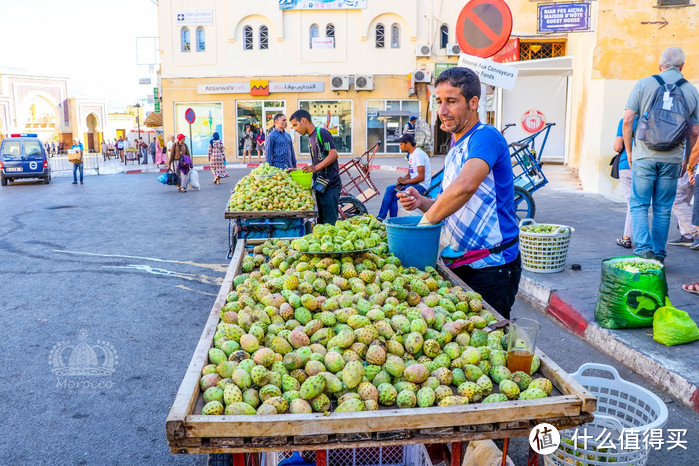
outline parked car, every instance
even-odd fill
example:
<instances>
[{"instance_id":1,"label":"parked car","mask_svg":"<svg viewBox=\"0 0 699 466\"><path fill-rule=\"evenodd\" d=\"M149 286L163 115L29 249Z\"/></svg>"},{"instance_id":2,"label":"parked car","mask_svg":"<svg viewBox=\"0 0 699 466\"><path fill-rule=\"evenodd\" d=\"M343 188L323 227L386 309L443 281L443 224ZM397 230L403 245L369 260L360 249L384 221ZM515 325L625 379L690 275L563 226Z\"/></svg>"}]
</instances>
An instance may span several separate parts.
<instances>
[{"instance_id":1,"label":"parked car","mask_svg":"<svg viewBox=\"0 0 699 466\"><path fill-rule=\"evenodd\" d=\"M39 139L36 134L13 134L8 138L4 139L0 144L0 181L3 186L7 186L9 181L15 181L20 179L33 178L43 179L45 184L49 184L51 180L51 174L46 152L42 143Z\"/></svg>"}]
</instances>

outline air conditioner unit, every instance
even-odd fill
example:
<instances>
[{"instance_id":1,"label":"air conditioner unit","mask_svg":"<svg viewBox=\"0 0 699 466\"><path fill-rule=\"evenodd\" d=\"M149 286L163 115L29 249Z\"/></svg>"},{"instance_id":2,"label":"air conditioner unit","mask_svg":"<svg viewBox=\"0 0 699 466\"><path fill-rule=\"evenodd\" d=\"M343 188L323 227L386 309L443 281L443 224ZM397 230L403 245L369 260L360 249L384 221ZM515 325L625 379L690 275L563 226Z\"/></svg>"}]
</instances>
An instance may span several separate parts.
<instances>
[{"instance_id":1,"label":"air conditioner unit","mask_svg":"<svg viewBox=\"0 0 699 466\"><path fill-rule=\"evenodd\" d=\"M430 83L432 80L432 72L427 70L418 70L413 73L414 78L415 82L419 82Z\"/></svg>"},{"instance_id":2,"label":"air conditioner unit","mask_svg":"<svg viewBox=\"0 0 699 466\"><path fill-rule=\"evenodd\" d=\"M457 56L461 54L461 49L458 43L447 44L446 51L448 56Z\"/></svg>"},{"instance_id":3,"label":"air conditioner unit","mask_svg":"<svg viewBox=\"0 0 699 466\"><path fill-rule=\"evenodd\" d=\"M428 57L431 55L432 49L431 51L431 46L427 44L420 44L416 46L416 52L415 52L417 57Z\"/></svg>"},{"instance_id":4,"label":"air conditioner unit","mask_svg":"<svg viewBox=\"0 0 699 466\"><path fill-rule=\"evenodd\" d=\"M330 86L333 91L349 90L350 84L350 77L347 75L331 75L330 82Z\"/></svg>"},{"instance_id":5,"label":"air conditioner unit","mask_svg":"<svg viewBox=\"0 0 699 466\"><path fill-rule=\"evenodd\" d=\"M373 75L357 75L354 84L355 90L360 91L369 91L374 89Z\"/></svg>"}]
</instances>

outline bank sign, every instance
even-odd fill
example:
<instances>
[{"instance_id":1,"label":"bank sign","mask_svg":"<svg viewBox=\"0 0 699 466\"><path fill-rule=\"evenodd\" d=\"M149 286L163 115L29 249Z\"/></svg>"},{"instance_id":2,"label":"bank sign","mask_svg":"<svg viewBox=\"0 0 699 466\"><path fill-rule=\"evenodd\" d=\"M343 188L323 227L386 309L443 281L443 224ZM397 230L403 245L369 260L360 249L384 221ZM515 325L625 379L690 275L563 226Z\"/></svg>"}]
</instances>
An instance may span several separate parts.
<instances>
[{"instance_id":1,"label":"bank sign","mask_svg":"<svg viewBox=\"0 0 699 466\"><path fill-rule=\"evenodd\" d=\"M590 3L584 2L572 3L538 4L538 33L544 33L571 32L581 32L590 30Z\"/></svg>"},{"instance_id":2,"label":"bank sign","mask_svg":"<svg viewBox=\"0 0 699 466\"><path fill-rule=\"evenodd\" d=\"M324 9L328 10L349 9L363 9L367 8L367 0L279 0L279 8L282 10L319 10Z\"/></svg>"}]
</instances>

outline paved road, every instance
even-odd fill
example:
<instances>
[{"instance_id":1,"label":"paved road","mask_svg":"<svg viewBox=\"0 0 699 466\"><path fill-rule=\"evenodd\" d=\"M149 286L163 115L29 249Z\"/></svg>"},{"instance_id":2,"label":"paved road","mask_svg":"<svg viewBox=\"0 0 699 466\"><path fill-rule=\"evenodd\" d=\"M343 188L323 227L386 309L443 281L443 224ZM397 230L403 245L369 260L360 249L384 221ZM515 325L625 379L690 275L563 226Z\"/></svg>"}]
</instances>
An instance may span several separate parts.
<instances>
[{"instance_id":1,"label":"paved road","mask_svg":"<svg viewBox=\"0 0 699 466\"><path fill-rule=\"evenodd\" d=\"M153 174L86 177L86 185L71 185L69 178L56 179L49 186L27 182L0 189L0 279L2 283L2 320L6 329L0 343L0 397L7 407L0 428L0 464L204 464L206 458L171 456L164 433L165 419L195 347L225 271L226 229L223 212L233 179L218 186L211 185L207 173L202 173L203 189L182 194L156 182ZM566 369L573 370L583 361L612 362L553 323L545 324L540 346ZM671 402L671 425L689 429L690 445L696 445L697 417L682 406ZM92 352L102 360L102 352L113 355L115 361L97 369L91 364ZM696 456L676 451L670 464L691 464ZM381 172L374 177L381 187L393 181L397 174ZM617 363L613 363L630 380L641 383ZM380 198L370 201L370 212L377 212ZM77 370L93 370L91 375L74 376ZM523 446L514 443L514 454L525 452ZM534 312L519 304L516 313Z\"/></svg>"}]
</instances>

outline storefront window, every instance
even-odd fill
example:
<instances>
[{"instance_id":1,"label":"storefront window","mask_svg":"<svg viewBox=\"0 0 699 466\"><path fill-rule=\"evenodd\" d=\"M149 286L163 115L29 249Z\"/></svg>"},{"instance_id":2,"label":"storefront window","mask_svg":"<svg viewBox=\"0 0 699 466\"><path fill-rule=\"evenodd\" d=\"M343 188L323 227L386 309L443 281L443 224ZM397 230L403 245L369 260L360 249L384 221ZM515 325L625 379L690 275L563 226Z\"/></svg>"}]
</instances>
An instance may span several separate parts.
<instances>
[{"instance_id":1,"label":"storefront window","mask_svg":"<svg viewBox=\"0 0 699 466\"><path fill-rule=\"evenodd\" d=\"M242 150L241 138L245 131L247 125L251 126L253 133L257 134L262 127L267 135L270 129L274 126L273 117L278 113L285 113L285 101L237 101L237 107L236 119L237 125L237 139L238 143L237 152L238 156L242 156Z\"/></svg>"},{"instance_id":2,"label":"storefront window","mask_svg":"<svg viewBox=\"0 0 699 466\"><path fill-rule=\"evenodd\" d=\"M308 111L311 115L314 124L318 127L326 127L333 137L335 146L338 153L352 153L352 100L333 100L331 101L299 101L299 108ZM309 142L309 136L302 136L300 139L300 146L299 151L304 154L308 154L309 150L308 146ZM328 116L330 120L328 124Z\"/></svg>"},{"instance_id":3,"label":"storefront window","mask_svg":"<svg viewBox=\"0 0 699 466\"><path fill-rule=\"evenodd\" d=\"M396 153L400 152L399 143L395 142L401 135L405 124L409 121L410 116L414 115L419 117L419 101L415 100L367 100L367 147L372 147L378 140L383 141L378 153Z\"/></svg>"},{"instance_id":4,"label":"storefront window","mask_svg":"<svg viewBox=\"0 0 699 466\"><path fill-rule=\"evenodd\" d=\"M208 150L209 142L212 136L213 132L217 132L223 137L222 125L223 119L222 103L177 103L175 106L175 112L176 134L184 134L187 138L186 142L189 145L193 155L208 155ZM190 141L190 126L185 119L185 111L189 108L193 108L196 117L195 121L191 126L191 131L192 141Z\"/></svg>"}]
</instances>

